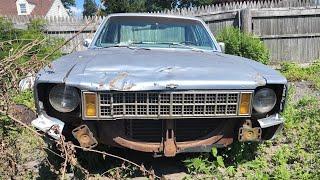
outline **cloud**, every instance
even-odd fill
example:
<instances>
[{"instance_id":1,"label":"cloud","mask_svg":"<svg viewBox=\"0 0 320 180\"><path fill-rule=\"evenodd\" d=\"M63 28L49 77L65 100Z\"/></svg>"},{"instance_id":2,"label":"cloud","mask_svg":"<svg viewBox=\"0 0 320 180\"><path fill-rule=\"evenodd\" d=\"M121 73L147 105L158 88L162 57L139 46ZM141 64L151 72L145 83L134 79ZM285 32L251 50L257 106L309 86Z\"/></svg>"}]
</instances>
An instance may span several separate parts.
<instances>
[{"instance_id":1,"label":"cloud","mask_svg":"<svg viewBox=\"0 0 320 180\"><path fill-rule=\"evenodd\" d=\"M78 16L82 16L83 9L76 7L70 7L70 11L71 11L73 15Z\"/></svg>"}]
</instances>

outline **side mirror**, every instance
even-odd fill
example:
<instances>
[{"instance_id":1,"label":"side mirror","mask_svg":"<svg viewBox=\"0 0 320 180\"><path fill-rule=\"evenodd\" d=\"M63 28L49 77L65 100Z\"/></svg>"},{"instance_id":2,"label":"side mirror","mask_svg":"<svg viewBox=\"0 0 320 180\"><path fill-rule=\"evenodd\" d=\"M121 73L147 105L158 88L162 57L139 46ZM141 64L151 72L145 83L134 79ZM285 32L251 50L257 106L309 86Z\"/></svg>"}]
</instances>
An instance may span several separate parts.
<instances>
[{"instance_id":1,"label":"side mirror","mask_svg":"<svg viewBox=\"0 0 320 180\"><path fill-rule=\"evenodd\" d=\"M90 43L91 45L92 39L85 39L83 43L84 48L85 47L89 47Z\"/></svg>"},{"instance_id":2,"label":"side mirror","mask_svg":"<svg viewBox=\"0 0 320 180\"><path fill-rule=\"evenodd\" d=\"M218 42L219 45L221 49L222 53L225 53L225 43L221 42Z\"/></svg>"}]
</instances>

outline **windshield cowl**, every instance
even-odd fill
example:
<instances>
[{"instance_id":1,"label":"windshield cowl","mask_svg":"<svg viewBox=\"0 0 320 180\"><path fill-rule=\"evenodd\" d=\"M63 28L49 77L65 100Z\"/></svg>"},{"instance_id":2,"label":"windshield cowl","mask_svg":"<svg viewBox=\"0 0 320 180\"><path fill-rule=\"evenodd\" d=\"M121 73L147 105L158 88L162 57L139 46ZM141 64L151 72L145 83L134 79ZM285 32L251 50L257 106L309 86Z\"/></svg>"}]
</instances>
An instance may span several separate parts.
<instances>
[{"instance_id":1,"label":"windshield cowl","mask_svg":"<svg viewBox=\"0 0 320 180\"><path fill-rule=\"evenodd\" d=\"M126 43L120 43L112 45L110 45L103 47L95 47L98 48L106 48L119 47L119 48L123 47L128 48L133 50L138 49L152 50L150 49L152 48L148 47L148 44L155 44L157 43L147 42L128 42ZM162 44L166 44L170 47L169 48L177 49L178 48L189 49L193 51L204 52L204 50L199 48L193 47L180 43L174 43L169 42L165 43L160 43Z\"/></svg>"}]
</instances>

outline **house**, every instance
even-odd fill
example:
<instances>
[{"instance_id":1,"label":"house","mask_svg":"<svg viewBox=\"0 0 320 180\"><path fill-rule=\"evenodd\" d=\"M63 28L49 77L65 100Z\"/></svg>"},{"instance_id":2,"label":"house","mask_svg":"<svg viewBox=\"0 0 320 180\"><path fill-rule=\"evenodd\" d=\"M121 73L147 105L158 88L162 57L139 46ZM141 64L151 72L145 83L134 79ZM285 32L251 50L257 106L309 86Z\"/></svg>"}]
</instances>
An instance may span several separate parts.
<instances>
[{"instance_id":1,"label":"house","mask_svg":"<svg viewBox=\"0 0 320 180\"><path fill-rule=\"evenodd\" d=\"M32 15L45 16L47 17L52 16L65 17L69 16L67 9L62 4L61 0L0 0L0 15L8 15L12 16L17 15L21 16L28 15Z\"/></svg>"}]
</instances>

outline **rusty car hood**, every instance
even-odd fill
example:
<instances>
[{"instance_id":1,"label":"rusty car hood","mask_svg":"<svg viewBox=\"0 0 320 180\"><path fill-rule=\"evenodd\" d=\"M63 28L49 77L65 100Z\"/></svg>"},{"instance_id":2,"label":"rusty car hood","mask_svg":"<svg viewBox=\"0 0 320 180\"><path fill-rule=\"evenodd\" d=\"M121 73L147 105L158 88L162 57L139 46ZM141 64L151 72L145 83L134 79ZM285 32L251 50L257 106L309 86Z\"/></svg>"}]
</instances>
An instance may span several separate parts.
<instances>
[{"instance_id":1,"label":"rusty car hood","mask_svg":"<svg viewBox=\"0 0 320 180\"><path fill-rule=\"evenodd\" d=\"M267 83L272 84L282 84L286 83L286 79L278 72L268 67L257 62L236 56L227 55L217 52L202 52L189 50L159 49L150 49L119 47L117 48L93 49L68 55L61 58L39 72L37 78L37 83L65 83L68 85L77 87L83 90L93 90L97 91L108 90L131 91L150 90L181 89L254 89L259 86L263 86Z\"/></svg>"}]
</instances>

